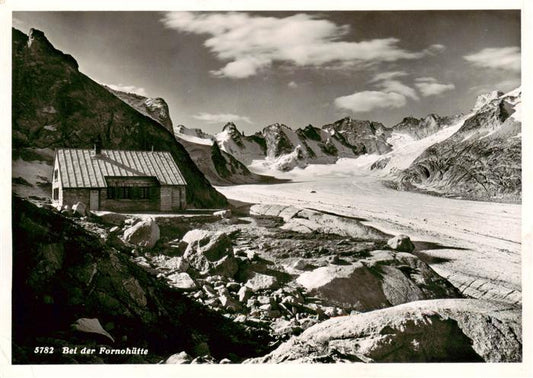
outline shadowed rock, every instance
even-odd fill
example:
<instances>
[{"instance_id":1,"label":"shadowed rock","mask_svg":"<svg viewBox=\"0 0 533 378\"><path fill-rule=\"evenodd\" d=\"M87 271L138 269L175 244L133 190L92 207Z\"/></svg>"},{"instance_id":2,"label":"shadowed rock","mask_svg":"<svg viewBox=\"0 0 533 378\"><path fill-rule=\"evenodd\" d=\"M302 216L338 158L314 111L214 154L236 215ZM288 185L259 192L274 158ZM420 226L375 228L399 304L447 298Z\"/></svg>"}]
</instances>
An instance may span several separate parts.
<instances>
[{"instance_id":1,"label":"shadowed rock","mask_svg":"<svg viewBox=\"0 0 533 378\"><path fill-rule=\"evenodd\" d=\"M310 362L350 362L354 361L377 362L516 362L522 361L521 316L520 309L499 303L468 299L445 299L414 302L386 309L361 314L329 319L306 330L300 336L294 337L264 357L247 361L254 363Z\"/></svg>"}]
</instances>

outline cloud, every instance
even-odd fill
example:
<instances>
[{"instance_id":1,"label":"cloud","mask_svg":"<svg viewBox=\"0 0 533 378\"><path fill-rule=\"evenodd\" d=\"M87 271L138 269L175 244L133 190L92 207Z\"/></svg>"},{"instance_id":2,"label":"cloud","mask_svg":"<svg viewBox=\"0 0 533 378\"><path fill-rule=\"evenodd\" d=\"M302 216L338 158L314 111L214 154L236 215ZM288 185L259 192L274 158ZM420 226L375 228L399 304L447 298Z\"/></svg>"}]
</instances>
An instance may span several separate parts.
<instances>
[{"instance_id":1,"label":"cloud","mask_svg":"<svg viewBox=\"0 0 533 378\"><path fill-rule=\"evenodd\" d=\"M415 85L419 90L424 97L432 96L441 94L447 91L455 89L455 85L452 83L445 84L443 83L439 83L436 78L430 77L421 77L415 79Z\"/></svg>"},{"instance_id":2,"label":"cloud","mask_svg":"<svg viewBox=\"0 0 533 378\"><path fill-rule=\"evenodd\" d=\"M334 102L335 106L341 109L345 109L350 110L356 113L361 112L366 112L380 108L399 108L405 106L406 102L406 97L401 94L391 92L391 93L376 91L363 91L361 92L357 92L351 95L336 98Z\"/></svg>"},{"instance_id":3,"label":"cloud","mask_svg":"<svg viewBox=\"0 0 533 378\"><path fill-rule=\"evenodd\" d=\"M298 87L298 84L294 81L292 81L288 83L288 87L292 89L294 89Z\"/></svg>"},{"instance_id":4,"label":"cloud","mask_svg":"<svg viewBox=\"0 0 533 378\"><path fill-rule=\"evenodd\" d=\"M444 51L446 48L444 45L440 44L432 44L425 50L424 50L427 54L431 55L435 55L440 53Z\"/></svg>"},{"instance_id":5,"label":"cloud","mask_svg":"<svg viewBox=\"0 0 533 378\"><path fill-rule=\"evenodd\" d=\"M305 14L297 14L281 18L269 16L253 16L246 13L231 12L227 13L206 12L202 13L184 12L167 12L161 20L166 27L182 32L206 35L205 45L219 60L227 62L225 66L210 73L219 77L242 78L250 77L269 67L275 62L286 63L298 66L321 66L332 64L342 67L348 65L374 64L380 62L392 62L403 59L419 59L428 55L433 55L440 45L433 45L422 51L409 51L399 47L400 40L396 38L375 39L356 42L343 40L349 32L349 26L336 24L328 20Z\"/></svg>"},{"instance_id":6,"label":"cloud","mask_svg":"<svg viewBox=\"0 0 533 378\"><path fill-rule=\"evenodd\" d=\"M375 83L376 87L387 93L396 93L400 94L417 101L419 100L416 90L395 79L404 76L408 76L408 73L404 71L392 71L390 72L384 72L376 74L368 83Z\"/></svg>"},{"instance_id":7,"label":"cloud","mask_svg":"<svg viewBox=\"0 0 533 378\"><path fill-rule=\"evenodd\" d=\"M145 97L149 97L144 88L140 87L136 87L131 85L115 84L102 84L104 85L114 90L115 90L128 93L134 93Z\"/></svg>"},{"instance_id":8,"label":"cloud","mask_svg":"<svg viewBox=\"0 0 533 378\"><path fill-rule=\"evenodd\" d=\"M215 124L240 121L245 122L251 124L253 123L249 117L228 113L220 113L216 114L206 113L203 112L193 116L193 118L203 121L210 124Z\"/></svg>"},{"instance_id":9,"label":"cloud","mask_svg":"<svg viewBox=\"0 0 533 378\"><path fill-rule=\"evenodd\" d=\"M386 80L379 83L376 86L386 92L392 93L396 93L404 95L404 96L412 99L418 101L419 98L415 90L399 81L395 80Z\"/></svg>"},{"instance_id":10,"label":"cloud","mask_svg":"<svg viewBox=\"0 0 533 378\"><path fill-rule=\"evenodd\" d=\"M389 72L382 72L375 75L370 81L371 83L386 80L391 80L400 77L407 76L408 74L407 72L403 71L393 71Z\"/></svg>"},{"instance_id":11,"label":"cloud","mask_svg":"<svg viewBox=\"0 0 533 378\"><path fill-rule=\"evenodd\" d=\"M476 53L463 56L464 59L475 66L483 68L506 70L516 72L520 72L521 68L521 53L519 47L513 46L514 47L492 48L485 48Z\"/></svg>"}]
</instances>

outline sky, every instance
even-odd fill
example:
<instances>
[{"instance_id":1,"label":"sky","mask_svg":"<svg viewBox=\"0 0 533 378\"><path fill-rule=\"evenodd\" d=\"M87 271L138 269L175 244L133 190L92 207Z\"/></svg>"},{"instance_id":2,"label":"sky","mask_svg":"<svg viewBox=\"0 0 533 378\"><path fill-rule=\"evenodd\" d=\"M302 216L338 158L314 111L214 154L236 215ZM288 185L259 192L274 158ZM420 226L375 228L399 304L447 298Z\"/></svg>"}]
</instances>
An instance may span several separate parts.
<instances>
[{"instance_id":1,"label":"sky","mask_svg":"<svg viewBox=\"0 0 533 378\"><path fill-rule=\"evenodd\" d=\"M303 127L309 124L319 127L347 116L381 122L390 127L407 116L422 117L428 114L450 115L469 111L479 94L494 90L508 91L520 86L520 10L475 10L470 11L375 11L211 12L13 12L13 26L26 33L32 28L41 29L55 47L75 57L82 72L97 82L122 90L150 97L162 97L168 103L173 123L214 133L219 132L225 123L231 121L247 134L257 131L272 123L283 123L293 128Z\"/></svg>"}]
</instances>

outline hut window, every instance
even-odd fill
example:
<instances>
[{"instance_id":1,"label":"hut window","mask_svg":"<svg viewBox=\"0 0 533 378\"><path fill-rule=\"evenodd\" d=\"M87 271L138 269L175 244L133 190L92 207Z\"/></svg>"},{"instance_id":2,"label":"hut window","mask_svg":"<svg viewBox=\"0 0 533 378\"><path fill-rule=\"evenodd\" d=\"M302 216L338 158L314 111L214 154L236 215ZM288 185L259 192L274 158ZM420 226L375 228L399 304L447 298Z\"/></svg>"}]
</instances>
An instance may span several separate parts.
<instances>
[{"instance_id":1,"label":"hut window","mask_svg":"<svg viewBox=\"0 0 533 378\"><path fill-rule=\"evenodd\" d=\"M54 200L58 200L59 198L59 190L58 188L54 188L53 193L53 198Z\"/></svg>"},{"instance_id":2,"label":"hut window","mask_svg":"<svg viewBox=\"0 0 533 378\"><path fill-rule=\"evenodd\" d=\"M130 187L121 186L119 187L108 187L107 190L107 198L110 199L131 199L133 198L132 193L132 188Z\"/></svg>"},{"instance_id":3,"label":"hut window","mask_svg":"<svg viewBox=\"0 0 533 378\"><path fill-rule=\"evenodd\" d=\"M140 187L139 190L139 198L142 199L149 199L150 197L150 188L148 187Z\"/></svg>"},{"instance_id":4,"label":"hut window","mask_svg":"<svg viewBox=\"0 0 533 378\"><path fill-rule=\"evenodd\" d=\"M58 169L55 169L54 172L54 181L57 181L58 179Z\"/></svg>"},{"instance_id":5,"label":"hut window","mask_svg":"<svg viewBox=\"0 0 533 378\"><path fill-rule=\"evenodd\" d=\"M115 197L115 187L108 187L107 190L107 198L110 199L114 199Z\"/></svg>"}]
</instances>

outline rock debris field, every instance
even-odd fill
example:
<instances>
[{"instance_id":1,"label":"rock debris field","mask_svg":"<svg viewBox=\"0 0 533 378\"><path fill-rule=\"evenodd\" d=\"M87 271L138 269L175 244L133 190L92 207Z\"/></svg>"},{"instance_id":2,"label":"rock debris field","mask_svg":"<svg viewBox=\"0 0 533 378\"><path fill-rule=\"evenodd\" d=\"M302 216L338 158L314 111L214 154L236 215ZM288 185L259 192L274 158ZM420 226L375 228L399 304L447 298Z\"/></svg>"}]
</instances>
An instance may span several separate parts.
<instances>
[{"instance_id":1,"label":"rock debris field","mask_svg":"<svg viewBox=\"0 0 533 378\"><path fill-rule=\"evenodd\" d=\"M283 205L254 205L245 210L225 211L192 217L133 215L110 213L91 214L81 205L72 210L43 210L76 224L84 231L100 240L104 249L123 256L155 282L146 287L136 276L122 277L124 288L142 310L139 321L143 325L159 311L151 302L158 301L151 285L160 285L198 307L183 310L194 318L194 311L205 311L216 314L218 322L227 322L262 345L242 339L243 345L248 342L246 354L237 346L230 353L219 346L221 339L232 335L212 336L209 330L194 331L190 341L181 345L169 343L155 353L149 337L138 345L151 351L147 356L135 356L135 362L195 363L348 362L522 361L521 308L516 303L481 300L467 296L418 257L415 245L407 235L390 235L362 223L360 219ZM116 326L117 322L139 317L131 309L116 319L118 311L110 303L113 292L107 292L104 307L98 312L80 311L72 322L76 335L99 335L96 346L103 344L111 348L127 344L129 329ZM53 253L47 252L39 267L60 272L69 259L52 258ZM128 357L98 356L105 362L133 362ZM39 293L58 305L61 300L52 294ZM103 362L99 360L81 361L74 356L76 362ZM93 275L100 277L97 263ZM61 254L71 253L63 245ZM161 327L176 327L172 322Z\"/></svg>"}]
</instances>

